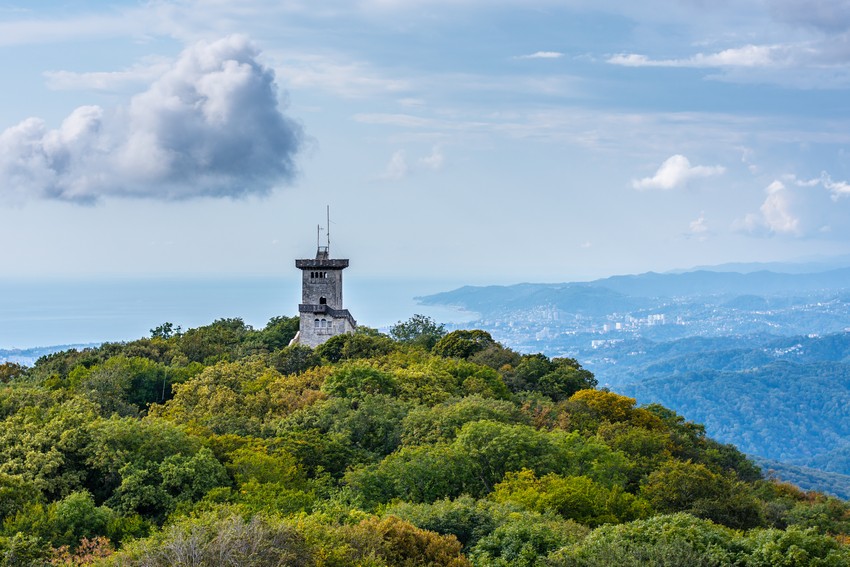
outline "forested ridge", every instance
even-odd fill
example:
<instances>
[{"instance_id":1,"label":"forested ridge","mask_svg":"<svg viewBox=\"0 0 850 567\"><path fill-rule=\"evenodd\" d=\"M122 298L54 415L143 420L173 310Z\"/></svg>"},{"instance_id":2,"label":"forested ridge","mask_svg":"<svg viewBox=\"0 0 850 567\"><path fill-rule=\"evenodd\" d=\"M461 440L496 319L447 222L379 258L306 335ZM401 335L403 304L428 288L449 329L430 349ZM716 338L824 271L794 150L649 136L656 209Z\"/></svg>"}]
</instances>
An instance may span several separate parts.
<instances>
[{"instance_id":1,"label":"forested ridge","mask_svg":"<svg viewBox=\"0 0 850 567\"><path fill-rule=\"evenodd\" d=\"M574 359L514 353L481 330L448 332L428 318L417 316L392 328L389 337L370 329L334 337L316 349L287 345L298 329L298 318L278 317L256 330L237 319L225 319L183 332L168 322L153 330L149 338L44 356L29 369L12 363L0 365L0 562L4 565L98 565L509 566L717 566L850 565L850 507L843 501L763 478L758 468L734 447L707 438L704 428L659 405L637 406L634 399L596 388L596 379Z\"/></svg>"}]
</instances>

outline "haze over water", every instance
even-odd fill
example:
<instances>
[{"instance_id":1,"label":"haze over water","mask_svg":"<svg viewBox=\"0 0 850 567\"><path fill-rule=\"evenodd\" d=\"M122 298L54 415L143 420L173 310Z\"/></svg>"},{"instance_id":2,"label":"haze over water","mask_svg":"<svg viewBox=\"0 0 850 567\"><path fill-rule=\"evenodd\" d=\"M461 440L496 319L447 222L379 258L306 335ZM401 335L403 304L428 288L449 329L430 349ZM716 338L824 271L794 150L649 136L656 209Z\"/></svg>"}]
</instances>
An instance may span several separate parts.
<instances>
[{"instance_id":1,"label":"haze over water","mask_svg":"<svg viewBox=\"0 0 850 567\"><path fill-rule=\"evenodd\" d=\"M266 277L231 279L116 279L96 281L32 281L0 282L0 349L24 348L69 344L132 340L150 335L149 330L167 321L186 329L208 324L219 318L239 317L256 328L263 328L270 318L281 315L295 316L300 298L300 280ZM418 305L412 297L459 287L457 283L390 280L346 281L343 300L360 325L385 328L416 313L428 314L440 322L451 323L475 319L474 315L444 308Z\"/></svg>"}]
</instances>

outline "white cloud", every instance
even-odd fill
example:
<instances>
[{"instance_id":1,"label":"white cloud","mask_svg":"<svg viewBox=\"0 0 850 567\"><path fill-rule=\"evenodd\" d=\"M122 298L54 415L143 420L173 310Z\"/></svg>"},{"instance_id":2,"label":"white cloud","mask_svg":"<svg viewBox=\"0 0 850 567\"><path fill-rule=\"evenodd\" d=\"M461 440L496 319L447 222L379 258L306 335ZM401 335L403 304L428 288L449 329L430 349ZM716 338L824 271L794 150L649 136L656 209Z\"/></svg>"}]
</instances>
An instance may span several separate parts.
<instances>
[{"instance_id":1,"label":"white cloud","mask_svg":"<svg viewBox=\"0 0 850 567\"><path fill-rule=\"evenodd\" d=\"M128 87L135 87L153 82L167 72L171 65L170 61L159 60L133 66L123 71L107 72L91 72L79 73L67 71L49 71L44 73L48 87L54 90L90 90L109 91L118 90Z\"/></svg>"},{"instance_id":2,"label":"white cloud","mask_svg":"<svg viewBox=\"0 0 850 567\"><path fill-rule=\"evenodd\" d=\"M407 163L406 156L404 150L397 150L392 156L389 162L386 166L383 173L379 177L380 180L395 181L404 178L408 175L410 169Z\"/></svg>"},{"instance_id":3,"label":"white cloud","mask_svg":"<svg viewBox=\"0 0 850 567\"><path fill-rule=\"evenodd\" d=\"M300 89L317 88L348 98L360 98L389 93L395 94L408 92L412 90L411 82L406 79L389 77L368 64L348 59L342 56L312 54L280 54L276 55L278 73L287 86Z\"/></svg>"},{"instance_id":4,"label":"white cloud","mask_svg":"<svg viewBox=\"0 0 850 567\"><path fill-rule=\"evenodd\" d=\"M607 62L615 65L635 67L691 67L695 68L716 67L753 67L780 66L789 63L788 47L775 45L769 46L746 45L742 47L729 49L709 54L699 53L688 58L680 59L651 59L641 54L620 54L610 57Z\"/></svg>"},{"instance_id":5,"label":"white cloud","mask_svg":"<svg viewBox=\"0 0 850 567\"><path fill-rule=\"evenodd\" d=\"M826 189L830 191L834 200L850 195L850 183L843 181L833 181L829 175L824 171L821 176L820 181Z\"/></svg>"},{"instance_id":6,"label":"white cloud","mask_svg":"<svg viewBox=\"0 0 850 567\"><path fill-rule=\"evenodd\" d=\"M553 51L538 51L531 54L523 55L515 57L515 59L555 59L563 57L564 53Z\"/></svg>"},{"instance_id":7,"label":"white cloud","mask_svg":"<svg viewBox=\"0 0 850 567\"><path fill-rule=\"evenodd\" d=\"M721 166L691 166L690 162L684 155L676 154L664 161L656 172L654 176L633 180L632 184L635 189L643 190L652 189L670 190L683 186L688 183L691 179L709 177L724 174L725 168Z\"/></svg>"},{"instance_id":8,"label":"white cloud","mask_svg":"<svg viewBox=\"0 0 850 567\"><path fill-rule=\"evenodd\" d=\"M701 213L699 217L689 223L688 235L702 241L706 241L711 232L705 218L704 213Z\"/></svg>"},{"instance_id":9,"label":"white cloud","mask_svg":"<svg viewBox=\"0 0 850 567\"><path fill-rule=\"evenodd\" d=\"M786 175L770 183L765 190L766 196L758 212L750 213L735 223L732 228L758 235L782 235L799 237L830 236L838 238L846 236L849 230L847 219L850 212L850 203L842 197L850 194L850 185L845 181L833 181L827 172L823 172L820 177L812 179L800 179L793 175Z\"/></svg>"},{"instance_id":10,"label":"white cloud","mask_svg":"<svg viewBox=\"0 0 850 567\"><path fill-rule=\"evenodd\" d=\"M232 36L211 43L201 42L189 47L143 92L134 96L126 107L105 110L95 106L82 106L71 113L57 130L49 130L43 121L34 117L0 132L0 194L16 198L48 198L89 203L105 196L127 196L164 199L181 199L205 196L236 196L265 193L281 182L291 180L295 173L294 157L301 145L302 129L279 111L273 72L257 63L258 50L243 36Z\"/></svg>"},{"instance_id":11,"label":"white cloud","mask_svg":"<svg viewBox=\"0 0 850 567\"><path fill-rule=\"evenodd\" d=\"M434 146L430 154L420 158L411 165L408 161L406 152L402 150L395 151L383 171L378 177L379 180L390 181L396 181L423 170L435 171L441 169L444 163L445 159L444 155L440 146Z\"/></svg>"},{"instance_id":12,"label":"white cloud","mask_svg":"<svg viewBox=\"0 0 850 567\"><path fill-rule=\"evenodd\" d=\"M781 43L749 44L711 52L701 52L686 57L668 58L654 58L638 53L621 53L608 57L606 63L628 67L650 67L716 69L716 73L706 76L710 79L749 84L777 84L794 88L817 89L845 89L850 83L850 74L847 64L850 59L850 47L847 36L820 35L800 41Z\"/></svg>"},{"instance_id":13,"label":"white cloud","mask_svg":"<svg viewBox=\"0 0 850 567\"><path fill-rule=\"evenodd\" d=\"M781 181L773 181L766 190L768 194L760 209L761 216L760 220L769 232L780 234L799 235L801 231L801 222L792 210L792 194Z\"/></svg>"},{"instance_id":14,"label":"white cloud","mask_svg":"<svg viewBox=\"0 0 850 567\"><path fill-rule=\"evenodd\" d=\"M434 146L430 155L419 159L418 163L425 168L433 170L438 170L442 168L445 158L440 146Z\"/></svg>"}]
</instances>

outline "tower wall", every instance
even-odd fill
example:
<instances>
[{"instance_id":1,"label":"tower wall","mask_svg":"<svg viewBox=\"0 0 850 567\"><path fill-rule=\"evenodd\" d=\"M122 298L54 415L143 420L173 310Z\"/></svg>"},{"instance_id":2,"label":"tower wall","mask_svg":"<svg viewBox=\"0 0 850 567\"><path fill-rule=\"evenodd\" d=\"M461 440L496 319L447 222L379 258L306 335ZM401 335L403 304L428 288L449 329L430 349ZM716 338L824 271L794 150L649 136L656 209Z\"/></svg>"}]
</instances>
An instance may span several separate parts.
<instances>
[{"instance_id":1,"label":"tower wall","mask_svg":"<svg viewBox=\"0 0 850 567\"><path fill-rule=\"evenodd\" d=\"M356 322L348 311L343 308L342 279L342 272L349 264L348 259L329 259L326 248L320 248L315 259L300 259L295 261L296 267L302 270L302 302L299 306L300 326L297 342L312 347L316 347L335 335L355 332Z\"/></svg>"},{"instance_id":2,"label":"tower wall","mask_svg":"<svg viewBox=\"0 0 850 567\"><path fill-rule=\"evenodd\" d=\"M347 310L342 310L344 313L300 312L300 326L298 343L314 348L320 345L333 336L341 334L352 333L356 330L356 323Z\"/></svg>"},{"instance_id":3,"label":"tower wall","mask_svg":"<svg viewBox=\"0 0 850 567\"><path fill-rule=\"evenodd\" d=\"M342 291L342 271L338 269L325 269L317 268L315 269L304 269L302 273L302 303L307 304L326 304L337 309L341 309L343 304ZM324 297L324 303L321 301Z\"/></svg>"}]
</instances>

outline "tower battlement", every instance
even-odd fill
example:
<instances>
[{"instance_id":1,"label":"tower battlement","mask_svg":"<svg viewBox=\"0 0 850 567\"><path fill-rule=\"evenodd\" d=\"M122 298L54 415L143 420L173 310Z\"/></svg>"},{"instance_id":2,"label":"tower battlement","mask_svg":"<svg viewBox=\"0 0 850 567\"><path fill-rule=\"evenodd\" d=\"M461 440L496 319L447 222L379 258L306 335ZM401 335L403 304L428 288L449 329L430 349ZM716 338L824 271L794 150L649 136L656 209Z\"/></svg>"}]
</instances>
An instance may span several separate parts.
<instances>
[{"instance_id":1,"label":"tower battlement","mask_svg":"<svg viewBox=\"0 0 850 567\"><path fill-rule=\"evenodd\" d=\"M307 270L328 268L326 269L343 269L349 266L349 259L333 259L325 258L323 259L318 257L315 259L296 259L295 264L298 269Z\"/></svg>"}]
</instances>

